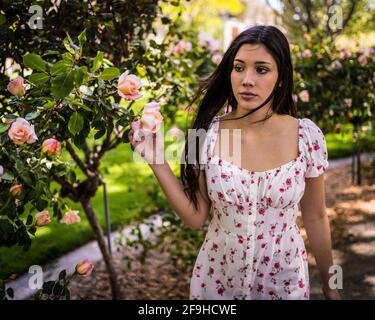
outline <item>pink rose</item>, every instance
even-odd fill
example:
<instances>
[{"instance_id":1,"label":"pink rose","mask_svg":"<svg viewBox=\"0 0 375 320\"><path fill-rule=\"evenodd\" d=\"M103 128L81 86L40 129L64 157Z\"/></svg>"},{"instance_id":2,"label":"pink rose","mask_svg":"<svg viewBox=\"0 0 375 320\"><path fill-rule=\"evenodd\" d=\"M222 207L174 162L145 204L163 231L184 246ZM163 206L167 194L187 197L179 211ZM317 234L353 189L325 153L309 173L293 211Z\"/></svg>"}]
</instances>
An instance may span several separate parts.
<instances>
[{"instance_id":1,"label":"pink rose","mask_svg":"<svg viewBox=\"0 0 375 320\"><path fill-rule=\"evenodd\" d=\"M340 52L342 58L349 58L351 55L350 51L348 51L348 50L344 48L344 50L343 48Z\"/></svg>"},{"instance_id":2,"label":"pink rose","mask_svg":"<svg viewBox=\"0 0 375 320\"><path fill-rule=\"evenodd\" d=\"M73 224L77 223L81 221L81 219L78 214L80 212L78 211L70 210L66 212L65 213L63 217L60 221L60 223L67 224Z\"/></svg>"},{"instance_id":3,"label":"pink rose","mask_svg":"<svg viewBox=\"0 0 375 320\"><path fill-rule=\"evenodd\" d=\"M361 54L358 58L358 62L363 66L367 64L367 58L365 54Z\"/></svg>"},{"instance_id":4,"label":"pink rose","mask_svg":"<svg viewBox=\"0 0 375 320\"><path fill-rule=\"evenodd\" d=\"M127 71L120 75L118 83L118 94L123 98L127 100L135 100L140 98L143 96L139 91L139 90L143 85L140 79L136 76L132 74L127 74L129 73L128 69Z\"/></svg>"},{"instance_id":5,"label":"pink rose","mask_svg":"<svg viewBox=\"0 0 375 320\"><path fill-rule=\"evenodd\" d=\"M0 178L4 173L4 169L2 165L0 165Z\"/></svg>"},{"instance_id":6,"label":"pink rose","mask_svg":"<svg viewBox=\"0 0 375 320\"><path fill-rule=\"evenodd\" d=\"M305 102L309 102L309 94L308 90L302 90L299 94L299 99L300 97L301 101Z\"/></svg>"},{"instance_id":7,"label":"pink rose","mask_svg":"<svg viewBox=\"0 0 375 320\"><path fill-rule=\"evenodd\" d=\"M140 120L140 124L142 129L147 133L155 133L160 129L163 119L163 117L159 111L160 107L159 103L152 101L144 106L143 114Z\"/></svg>"},{"instance_id":8,"label":"pink rose","mask_svg":"<svg viewBox=\"0 0 375 320\"><path fill-rule=\"evenodd\" d=\"M53 138L51 138L46 140L45 140L42 145L42 152L44 153L48 153L49 156L56 155L60 155L60 153L61 145L59 141Z\"/></svg>"},{"instance_id":9,"label":"pink rose","mask_svg":"<svg viewBox=\"0 0 375 320\"><path fill-rule=\"evenodd\" d=\"M217 65L219 65L222 59L223 58L221 54L214 54L212 58L212 61Z\"/></svg>"},{"instance_id":10,"label":"pink rose","mask_svg":"<svg viewBox=\"0 0 375 320\"><path fill-rule=\"evenodd\" d=\"M191 51L192 47L192 46L191 42L187 42L182 40L180 40L177 44L172 50L172 53L183 53L187 51Z\"/></svg>"},{"instance_id":11,"label":"pink rose","mask_svg":"<svg viewBox=\"0 0 375 320\"><path fill-rule=\"evenodd\" d=\"M20 76L13 80L8 83L7 88L7 89L12 95L20 97L25 95L26 90L26 86L24 82L24 79Z\"/></svg>"},{"instance_id":12,"label":"pink rose","mask_svg":"<svg viewBox=\"0 0 375 320\"><path fill-rule=\"evenodd\" d=\"M51 222L51 219L48 211L46 210L40 212L35 215L36 223L37 226L43 226Z\"/></svg>"},{"instance_id":13,"label":"pink rose","mask_svg":"<svg viewBox=\"0 0 375 320\"><path fill-rule=\"evenodd\" d=\"M308 58L312 56L312 54L311 50L307 49L303 51L302 55L304 58Z\"/></svg>"},{"instance_id":14,"label":"pink rose","mask_svg":"<svg viewBox=\"0 0 375 320\"><path fill-rule=\"evenodd\" d=\"M22 184L16 184L11 187L9 191L14 197L18 196L21 192L23 188Z\"/></svg>"},{"instance_id":15,"label":"pink rose","mask_svg":"<svg viewBox=\"0 0 375 320\"><path fill-rule=\"evenodd\" d=\"M87 276L91 274L94 268L94 265L91 263L90 263L88 259L85 259L83 260L77 264L75 269L78 274L83 276Z\"/></svg>"},{"instance_id":16,"label":"pink rose","mask_svg":"<svg viewBox=\"0 0 375 320\"><path fill-rule=\"evenodd\" d=\"M30 125L28 121L23 118L16 118L18 119L14 122L13 122L8 132L8 135L13 142L18 145L25 143L29 144L33 143L38 139L35 133L34 129L34 125Z\"/></svg>"}]
</instances>

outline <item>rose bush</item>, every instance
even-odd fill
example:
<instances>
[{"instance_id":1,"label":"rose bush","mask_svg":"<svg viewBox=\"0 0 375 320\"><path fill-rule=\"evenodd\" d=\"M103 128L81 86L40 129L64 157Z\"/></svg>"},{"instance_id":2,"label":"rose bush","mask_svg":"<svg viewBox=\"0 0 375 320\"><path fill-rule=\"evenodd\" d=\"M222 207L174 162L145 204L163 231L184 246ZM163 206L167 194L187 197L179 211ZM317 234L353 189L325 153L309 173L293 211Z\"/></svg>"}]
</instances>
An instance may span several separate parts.
<instances>
[{"instance_id":1,"label":"rose bush","mask_svg":"<svg viewBox=\"0 0 375 320\"><path fill-rule=\"evenodd\" d=\"M344 132L340 129L347 124L351 124L354 144L354 150L357 160L357 184L361 184L360 155L363 145L362 141L368 133L363 129L371 127L370 122L375 111L375 94L374 90L375 78L375 48L369 48L366 52L360 51L353 52L344 48L340 49L326 39L319 41L314 39L311 35L305 34L304 39L297 43L290 45L295 68L295 96L300 114L305 115L320 123L321 127L328 132Z\"/></svg>"}]
</instances>

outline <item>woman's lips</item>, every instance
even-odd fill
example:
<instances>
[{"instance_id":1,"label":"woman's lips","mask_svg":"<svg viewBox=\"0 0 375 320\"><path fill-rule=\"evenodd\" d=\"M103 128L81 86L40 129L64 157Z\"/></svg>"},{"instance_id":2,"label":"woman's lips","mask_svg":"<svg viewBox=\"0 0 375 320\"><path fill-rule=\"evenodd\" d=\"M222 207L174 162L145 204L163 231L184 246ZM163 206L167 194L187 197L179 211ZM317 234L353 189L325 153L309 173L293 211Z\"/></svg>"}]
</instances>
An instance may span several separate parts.
<instances>
[{"instance_id":1,"label":"woman's lips","mask_svg":"<svg viewBox=\"0 0 375 320\"><path fill-rule=\"evenodd\" d=\"M241 93L240 96L245 100L251 100L257 97L257 95L249 94Z\"/></svg>"}]
</instances>

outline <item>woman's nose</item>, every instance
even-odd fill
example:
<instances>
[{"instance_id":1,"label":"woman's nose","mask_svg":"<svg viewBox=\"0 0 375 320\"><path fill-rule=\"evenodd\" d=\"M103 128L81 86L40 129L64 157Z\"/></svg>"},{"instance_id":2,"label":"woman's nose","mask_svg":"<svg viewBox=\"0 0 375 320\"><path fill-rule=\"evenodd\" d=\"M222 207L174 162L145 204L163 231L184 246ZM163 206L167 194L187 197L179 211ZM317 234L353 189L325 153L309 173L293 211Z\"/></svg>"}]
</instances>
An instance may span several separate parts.
<instances>
[{"instance_id":1,"label":"woman's nose","mask_svg":"<svg viewBox=\"0 0 375 320\"><path fill-rule=\"evenodd\" d=\"M253 72L247 72L245 75L245 76L242 81L242 85L246 87L247 86L253 86L255 85L254 76L252 73Z\"/></svg>"}]
</instances>

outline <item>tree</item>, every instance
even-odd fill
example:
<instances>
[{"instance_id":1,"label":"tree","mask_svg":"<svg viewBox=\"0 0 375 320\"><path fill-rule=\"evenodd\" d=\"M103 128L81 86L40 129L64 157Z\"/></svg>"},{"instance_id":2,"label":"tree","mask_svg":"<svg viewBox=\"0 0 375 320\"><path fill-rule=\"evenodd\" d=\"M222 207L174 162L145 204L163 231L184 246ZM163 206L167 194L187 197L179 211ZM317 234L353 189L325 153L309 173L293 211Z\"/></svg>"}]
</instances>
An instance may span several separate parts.
<instances>
[{"instance_id":1,"label":"tree","mask_svg":"<svg viewBox=\"0 0 375 320\"><path fill-rule=\"evenodd\" d=\"M312 35L317 36L321 39L325 37L332 41L340 34L347 32L353 34L360 32L367 32L372 29L364 29L373 25L374 17L374 12L370 7L369 2L365 0L355 1L357 0L347 0L343 1L337 0L328 1L308 0L285 0L281 2L281 11L274 9L275 14L280 17L287 28L290 37L295 39L302 38L303 33L308 33ZM266 0L267 4L271 7L270 1Z\"/></svg>"},{"instance_id":2,"label":"tree","mask_svg":"<svg viewBox=\"0 0 375 320\"><path fill-rule=\"evenodd\" d=\"M131 123L141 116L131 108L136 99L124 99L118 94L120 77L138 74L150 82L142 88L151 92L151 101L163 99L165 108L163 113L173 115L173 110L190 96L200 74L213 67L212 52L198 44L198 34L194 32L179 32L182 21L172 21L158 10L158 1L137 2L137 9L129 17L120 13L131 6L131 1L100 2L97 6L81 2L62 1L56 9L47 1L40 1L46 13L44 28L37 39L22 30L28 27L27 2L13 2L1 9L0 30L7 45L2 47L1 65L0 115L2 119L0 126L0 176L2 187L0 194L0 245L11 246L19 245L28 250L38 225L37 215L48 207L53 208L53 217L68 223L78 220L77 213L67 209L64 198L68 198L81 204L96 237L108 271L113 297L118 297L117 276L111 257L105 245L102 229L91 205L91 199L106 180L99 164L105 153L122 143L128 143L127 134ZM167 32L159 43L154 40L147 40L147 32L156 33L151 27L150 21L156 17L167 27ZM72 166L57 157L60 146L68 151L77 168L83 173L84 178L78 179ZM76 9L67 19L65 36L53 20L72 7ZM10 83L5 65L9 58L20 65L19 70L14 69ZM103 8L114 11L119 8L109 19ZM184 46L183 37L191 39L190 47ZM125 38L125 45L118 47L113 45ZM52 190L51 181L58 183L59 188ZM25 135L20 142L17 134L22 131ZM86 29L78 34L79 27L88 25ZM141 19L135 13L149 15ZM24 77L31 88L26 88ZM180 2L174 1L174 5L178 6ZM33 211L40 212L33 217ZM119 18L124 24L119 25ZM14 79L17 73L20 77Z\"/></svg>"}]
</instances>

